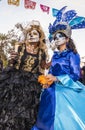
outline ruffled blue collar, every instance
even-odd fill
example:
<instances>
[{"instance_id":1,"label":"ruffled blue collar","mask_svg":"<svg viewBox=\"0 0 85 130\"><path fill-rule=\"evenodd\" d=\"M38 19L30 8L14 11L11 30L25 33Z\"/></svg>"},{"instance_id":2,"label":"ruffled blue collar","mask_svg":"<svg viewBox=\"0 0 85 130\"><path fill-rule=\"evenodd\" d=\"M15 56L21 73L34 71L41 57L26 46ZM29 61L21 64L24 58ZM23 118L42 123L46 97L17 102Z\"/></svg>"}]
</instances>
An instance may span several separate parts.
<instances>
[{"instance_id":1,"label":"ruffled blue collar","mask_svg":"<svg viewBox=\"0 0 85 130\"><path fill-rule=\"evenodd\" d=\"M65 56L70 52L72 51L68 49L66 49L61 52L59 51L55 51L53 57L59 58L60 57Z\"/></svg>"}]
</instances>

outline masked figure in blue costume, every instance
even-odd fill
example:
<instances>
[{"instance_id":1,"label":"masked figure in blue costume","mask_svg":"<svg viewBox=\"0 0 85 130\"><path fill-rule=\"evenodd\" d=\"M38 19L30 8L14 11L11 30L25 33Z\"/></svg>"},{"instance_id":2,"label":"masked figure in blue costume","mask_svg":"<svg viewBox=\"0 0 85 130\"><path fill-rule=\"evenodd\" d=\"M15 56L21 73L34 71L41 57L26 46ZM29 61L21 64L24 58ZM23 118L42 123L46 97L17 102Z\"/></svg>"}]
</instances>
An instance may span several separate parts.
<instances>
[{"instance_id":1,"label":"masked figure in blue costume","mask_svg":"<svg viewBox=\"0 0 85 130\"><path fill-rule=\"evenodd\" d=\"M47 78L48 82L52 82L52 84L51 85L47 84L45 84L40 99L41 99L40 103L39 110L36 123L32 129L33 130L85 130L85 107L84 109L85 103L85 86L78 81L80 76L80 57L77 51L74 43L72 39L71 38L71 27L67 22L61 21L63 22L58 22L55 24L54 22L53 26L51 25L49 29L51 35L51 39L54 40L56 48L59 50L55 51L54 52L52 59L52 62L50 67L49 72L46 76L46 80Z\"/></svg>"}]
</instances>

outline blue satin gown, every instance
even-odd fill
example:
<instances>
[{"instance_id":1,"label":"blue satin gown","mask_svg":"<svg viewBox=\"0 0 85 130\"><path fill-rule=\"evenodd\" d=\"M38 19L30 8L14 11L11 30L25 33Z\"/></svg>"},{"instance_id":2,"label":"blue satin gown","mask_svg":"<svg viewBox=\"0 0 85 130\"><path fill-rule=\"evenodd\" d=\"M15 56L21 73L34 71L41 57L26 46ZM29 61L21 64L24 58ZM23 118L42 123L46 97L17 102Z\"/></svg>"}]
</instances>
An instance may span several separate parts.
<instances>
[{"instance_id":1,"label":"blue satin gown","mask_svg":"<svg viewBox=\"0 0 85 130\"><path fill-rule=\"evenodd\" d=\"M85 130L85 86L78 81L80 74L80 58L78 54L74 54L71 50L64 50L62 53L56 52L55 51L52 60L52 64L50 68L49 72L58 78L59 82L56 82L52 84L49 88L45 89L43 89L41 95L40 99L40 103L38 115L36 123L33 127L32 130Z\"/></svg>"}]
</instances>

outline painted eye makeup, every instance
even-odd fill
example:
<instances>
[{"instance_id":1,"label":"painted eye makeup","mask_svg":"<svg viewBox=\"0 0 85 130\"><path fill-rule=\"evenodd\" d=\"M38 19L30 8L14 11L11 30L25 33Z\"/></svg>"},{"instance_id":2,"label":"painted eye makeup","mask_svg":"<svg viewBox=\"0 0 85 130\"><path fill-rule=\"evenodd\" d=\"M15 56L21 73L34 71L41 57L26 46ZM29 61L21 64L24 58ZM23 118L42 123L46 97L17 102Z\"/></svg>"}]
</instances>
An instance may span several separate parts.
<instances>
[{"instance_id":1,"label":"painted eye makeup","mask_svg":"<svg viewBox=\"0 0 85 130\"><path fill-rule=\"evenodd\" d=\"M58 33L54 36L54 40L57 39L57 40L61 38L65 38L65 36L63 34L59 33Z\"/></svg>"}]
</instances>

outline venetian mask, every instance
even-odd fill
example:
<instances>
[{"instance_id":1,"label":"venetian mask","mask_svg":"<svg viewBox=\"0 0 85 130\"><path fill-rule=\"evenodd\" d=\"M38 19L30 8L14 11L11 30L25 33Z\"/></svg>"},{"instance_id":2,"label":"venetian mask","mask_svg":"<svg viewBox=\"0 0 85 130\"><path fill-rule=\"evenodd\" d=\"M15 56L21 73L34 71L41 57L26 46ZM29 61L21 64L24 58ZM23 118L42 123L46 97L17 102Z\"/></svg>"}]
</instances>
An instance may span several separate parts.
<instances>
[{"instance_id":1,"label":"venetian mask","mask_svg":"<svg viewBox=\"0 0 85 130\"><path fill-rule=\"evenodd\" d=\"M34 29L35 30L33 30L29 32L28 31L27 37L27 41L30 42L39 42L39 32L38 31Z\"/></svg>"},{"instance_id":2,"label":"venetian mask","mask_svg":"<svg viewBox=\"0 0 85 130\"><path fill-rule=\"evenodd\" d=\"M66 43L66 38L63 34L59 33L56 33L54 36L54 41L56 46L62 45L62 44Z\"/></svg>"}]
</instances>

